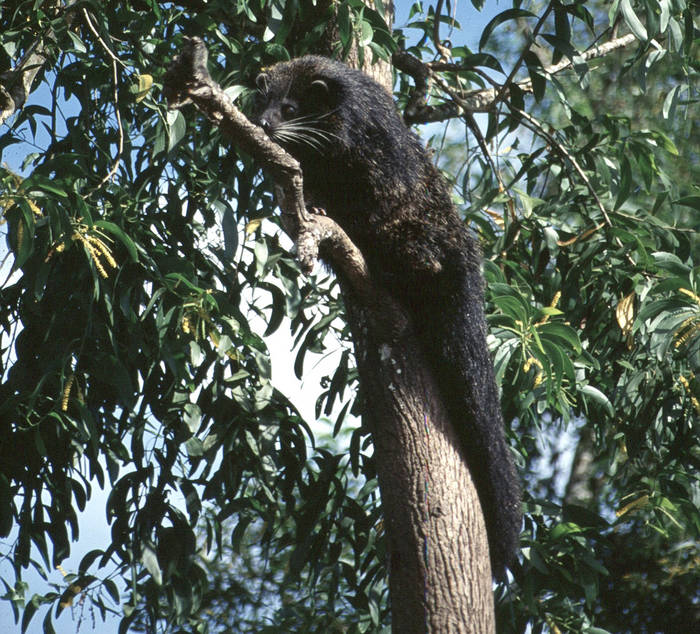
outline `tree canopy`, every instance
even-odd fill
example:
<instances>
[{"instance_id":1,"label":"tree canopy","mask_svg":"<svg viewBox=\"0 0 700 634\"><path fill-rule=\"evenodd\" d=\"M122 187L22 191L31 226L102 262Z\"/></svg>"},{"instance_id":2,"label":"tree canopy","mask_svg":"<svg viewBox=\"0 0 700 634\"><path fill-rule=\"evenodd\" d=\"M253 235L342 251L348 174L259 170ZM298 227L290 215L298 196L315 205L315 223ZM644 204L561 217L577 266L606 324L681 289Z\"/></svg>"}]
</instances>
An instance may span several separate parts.
<instances>
[{"instance_id":1,"label":"tree canopy","mask_svg":"<svg viewBox=\"0 0 700 634\"><path fill-rule=\"evenodd\" d=\"M390 24L382 1L99 2L4 2L0 11L0 199L5 245L0 273L0 554L4 596L22 629L42 617L45 632L69 606L103 617L116 612L125 631L379 631L390 626L384 536L370 437L357 418L364 407L337 283L324 269L304 276L281 229L269 179L196 110L168 111L161 94L163 75L186 35L198 35L208 44L211 73L245 111L261 67L311 51L343 57L358 49L361 63L394 60L396 104L431 146L483 251L489 334L506 423L524 483L526 512L518 570L496 592L499 632L678 632L699 627L700 305L700 158L698 154L698 32L693 4L678 0L514 3L486 22L477 48L466 45L452 2L414 3L407 24ZM309 375L316 355L337 350L338 366L311 391L320 424L299 412L297 399L273 382L269 337L282 328L292 333L297 376ZM69 554L80 533L82 512L97 488L107 489L111 541L90 552L57 583L28 588L27 568L47 577ZM458 13L470 19L485 3L474 1Z\"/></svg>"}]
</instances>

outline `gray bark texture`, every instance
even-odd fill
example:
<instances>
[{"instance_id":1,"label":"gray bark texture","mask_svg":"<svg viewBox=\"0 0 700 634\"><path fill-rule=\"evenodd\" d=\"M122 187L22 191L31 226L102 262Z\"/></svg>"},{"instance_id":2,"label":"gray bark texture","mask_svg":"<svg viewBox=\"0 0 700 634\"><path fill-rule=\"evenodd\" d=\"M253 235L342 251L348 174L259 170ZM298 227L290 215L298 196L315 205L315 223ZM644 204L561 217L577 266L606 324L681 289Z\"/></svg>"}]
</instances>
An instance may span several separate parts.
<instances>
[{"instance_id":1,"label":"gray bark texture","mask_svg":"<svg viewBox=\"0 0 700 634\"><path fill-rule=\"evenodd\" d=\"M483 634L496 631L487 536L478 496L465 461L460 451L460 444L439 397L437 386L415 341L408 338L392 343L384 342L375 329L364 325L375 321L359 307L348 290L344 294L355 345L355 350L365 402L363 416L372 431L375 459L384 511L392 609L392 629L396 634L445 633Z\"/></svg>"}]
</instances>

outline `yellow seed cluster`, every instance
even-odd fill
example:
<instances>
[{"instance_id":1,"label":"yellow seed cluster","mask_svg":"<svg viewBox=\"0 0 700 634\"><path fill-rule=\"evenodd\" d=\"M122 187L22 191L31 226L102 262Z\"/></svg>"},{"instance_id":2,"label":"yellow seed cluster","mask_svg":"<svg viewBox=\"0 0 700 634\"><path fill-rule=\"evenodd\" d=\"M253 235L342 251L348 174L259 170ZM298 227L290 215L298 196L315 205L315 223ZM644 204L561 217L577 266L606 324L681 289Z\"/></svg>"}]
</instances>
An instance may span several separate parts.
<instances>
[{"instance_id":1,"label":"yellow seed cluster","mask_svg":"<svg viewBox=\"0 0 700 634\"><path fill-rule=\"evenodd\" d=\"M679 348L687 342L692 337L700 332L700 319L694 315L685 320L676 331L674 337L675 335L676 340L674 344L675 348Z\"/></svg>"},{"instance_id":2,"label":"yellow seed cluster","mask_svg":"<svg viewBox=\"0 0 700 634\"><path fill-rule=\"evenodd\" d=\"M110 241L108 237L103 234L96 229L91 228L84 224L77 224L71 238L75 242L81 242L88 252L98 271L101 276L106 279L109 275L106 266L113 269L117 267L117 263L106 241ZM52 258L54 254L63 252L65 249L65 243L62 239L54 242L45 259L46 263Z\"/></svg>"},{"instance_id":3,"label":"yellow seed cluster","mask_svg":"<svg viewBox=\"0 0 700 634\"><path fill-rule=\"evenodd\" d=\"M68 379L64 388L62 401L61 406L61 410L65 412L68 410L69 399L71 390L75 379L75 375L71 374Z\"/></svg>"},{"instance_id":4,"label":"yellow seed cluster","mask_svg":"<svg viewBox=\"0 0 700 634\"><path fill-rule=\"evenodd\" d=\"M687 393L693 406L696 411L700 414L700 402L697 397L693 396L691 389L690 382L687 377L682 375L679 377L679 381ZM694 375L692 372L689 374L690 380L694 380Z\"/></svg>"},{"instance_id":5,"label":"yellow seed cluster","mask_svg":"<svg viewBox=\"0 0 700 634\"><path fill-rule=\"evenodd\" d=\"M553 298L549 305L550 308L556 308L561 298L561 291L557 291L553 297ZM547 323L549 319L550 315L546 315L535 325L541 325Z\"/></svg>"},{"instance_id":6,"label":"yellow seed cluster","mask_svg":"<svg viewBox=\"0 0 700 634\"><path fill-rule=\"evenodd\" d=\"M5 173L10 177L6 180L3 188L4 192L0 197L0 211L4 212L15 204L19 200L24 199L34 214L40 217L44 214L37 204L22 191L22 186L23 178L18 174L12 172L4 165Z\"/></svg>"},{"instance_id":7,"label":"yellow seed cluster","mask_svg":"<svg viewBox=\"0 0 700 634\"><path fill-rule=\"evenodd\" d=\"M89 252L98 271L101 276L106 279L109 275L105 267L105 264L112 268L116 268L117 264L110 249L101 238L96 235L88 233L86 228L81 226L72 236L73 240L82 242L85 247Z\"/></svg>"},{"instance_id":8,"label":"yellow seed cluster","mask_svg":"<svg viewBox=\"0 0 700 634\"><path fill-rule=\"evenodd\" d=\"M542 384L543 378L543 366L540 360L530 355L523 366L523 370L526 374L534 364L537 369L537 373L535 377L533 386L537 387Z\"/></svg>"},{"instance_id":9,"label":"yellow seed cluster","mask_svg":"<svg viewBox=\"0 0 700 634\"><path fill-rule=\"evenodd\" d=\"M615 513L618 518L633 510L646 506L649 502L649 494L643 494L643 495L620 508Z\"/></svg>"},{"instance_id":10,"label":"yellow seed cluster","mask_svg":"<svg viewBox=\"0 0 700 634\"><path fill-rule=\"evenodd\" d=\"M692 291L692 290L684 288L680 288L679 291L684 294L688 295L690 297L699 305L700 305L700 296L699 296Z\"/></svg>"},{"instance_id":11,"label":"yellow seed cluster","mask_svg":"<svg viewBox=\"0 0 700 634\"><path fill-rule=\"evenodd\" d=\"M191 319L189 314L184 314L182 318L182 322L181 326L183 333L190 334L194 332L194 326Z\"/></svg>"}]
</instances>

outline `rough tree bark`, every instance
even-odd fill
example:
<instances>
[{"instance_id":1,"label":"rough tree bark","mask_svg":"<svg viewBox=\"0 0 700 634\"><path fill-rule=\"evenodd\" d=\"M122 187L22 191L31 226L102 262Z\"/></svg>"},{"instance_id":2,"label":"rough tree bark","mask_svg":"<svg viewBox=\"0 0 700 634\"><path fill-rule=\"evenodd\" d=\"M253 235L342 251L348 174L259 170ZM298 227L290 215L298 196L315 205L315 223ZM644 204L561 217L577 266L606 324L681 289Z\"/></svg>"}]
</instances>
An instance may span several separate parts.
<instances>
[{"instance_id":1,"label":"rough tree bark","mask_svg":"<svg viewBox=\"0 0 700 634\"><path fill-rule=\"evenodd\" d=\"M297 243L297 256L308 271L321 251L341 280L364 396L364 417L373 434L374 453L385 517L385 527L388 547L393 630L398 633L457 632L480 634L494 631L494 613L487 536L477 493L459 447L459 442L445 412L436 385L416 341L411 337L409 319L395 302L373 286L363 256L339 226L328 217L306 214L303 199L302 175L298 164L238 111L209 76L206 67L206 51L201 40L190 39L165 78L164 91L172 109L192 102L275 177L285 226Z\"/></svg>"}]
</instances>

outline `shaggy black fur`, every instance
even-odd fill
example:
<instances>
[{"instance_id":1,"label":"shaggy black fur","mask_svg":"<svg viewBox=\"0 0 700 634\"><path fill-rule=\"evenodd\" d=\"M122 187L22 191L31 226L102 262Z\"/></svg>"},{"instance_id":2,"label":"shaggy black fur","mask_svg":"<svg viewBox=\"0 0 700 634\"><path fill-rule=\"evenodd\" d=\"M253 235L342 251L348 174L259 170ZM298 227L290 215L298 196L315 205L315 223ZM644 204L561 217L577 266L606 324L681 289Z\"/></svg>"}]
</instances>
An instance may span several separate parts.
<instances>
[{"instance_id":1,"label":"shaggy black fur","mask_svg":"<svg viewBox=\"0 0 700 634\"><path fill-rule=\"evenodd\" d=\"M302 164L307 201L321 208L342 227L366 258L373 279L407 309L422 347L438 383L451 420L457 431L478 491L487 526L493 572L500 579L516 554L521 520L520 488L513 460L506 444L497 388L487 348L479 249L451 201L449 187L415 134L406 128L389 94L366 74L320 56L307 56L273 66L259 75L255 120Z\"/></svg>"}]
</instances>

